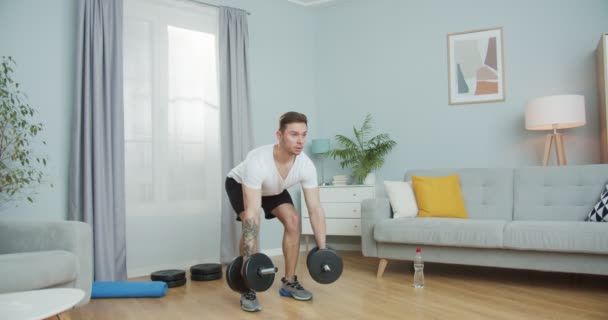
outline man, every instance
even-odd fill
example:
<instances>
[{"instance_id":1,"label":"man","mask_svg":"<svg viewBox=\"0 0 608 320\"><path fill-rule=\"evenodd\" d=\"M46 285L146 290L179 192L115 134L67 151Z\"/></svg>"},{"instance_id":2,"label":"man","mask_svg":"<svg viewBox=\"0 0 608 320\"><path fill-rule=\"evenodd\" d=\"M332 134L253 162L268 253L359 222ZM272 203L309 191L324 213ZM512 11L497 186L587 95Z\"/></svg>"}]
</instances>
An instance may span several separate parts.
<instances>
[{"instance_id":1,"label":"man","mask_svg":"<svg viewBox=\"0 0 608 320\"><path fill-rule=\"evenodd\" d=\"M280 117L279 128L276 133L277 144L263 146L250 151L245 160L228 173L225 184L227 193L238 220L242 222L242 236L240 242L240 253L245 259L257 252L256 241L260 224L260 208L264 209L266 219L278 218L284 227L282 247L285 260L285 272L279 292L281 296L291 297L297 300L312 300L312 293L302 287L295 274L300 244L300 218L286 189L299 183L302 187L316 241L319 248L326 248L326 234L325 215L320 203L316 169L309 157L302 152L306 141L307 133L307 119L305 115L297 112L287 112ZM255 291L251 290L241 295L240 301L242 310L253 312L262 310Z\"/></svg>"}]
</instances>

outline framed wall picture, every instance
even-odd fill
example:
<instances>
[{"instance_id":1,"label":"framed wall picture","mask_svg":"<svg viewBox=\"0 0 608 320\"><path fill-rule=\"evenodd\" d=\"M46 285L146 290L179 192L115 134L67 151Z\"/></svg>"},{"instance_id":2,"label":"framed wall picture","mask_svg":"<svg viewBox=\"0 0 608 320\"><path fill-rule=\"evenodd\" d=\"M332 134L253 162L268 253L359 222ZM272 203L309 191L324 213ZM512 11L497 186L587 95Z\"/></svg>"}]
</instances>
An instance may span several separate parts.
<instances>
[{"instance_id":1,"label":"framed wall picture","mask_svg":"<svg viewBox=\"0 0 608 320\"><path fill-rule=\"evenodd\" d=\"M464 104L488 102L504 101L505 97L504 84L504 73L502 28L492 28L447 34L448 48L448 76L449 104Z\"/></svg>"}]
</instances>

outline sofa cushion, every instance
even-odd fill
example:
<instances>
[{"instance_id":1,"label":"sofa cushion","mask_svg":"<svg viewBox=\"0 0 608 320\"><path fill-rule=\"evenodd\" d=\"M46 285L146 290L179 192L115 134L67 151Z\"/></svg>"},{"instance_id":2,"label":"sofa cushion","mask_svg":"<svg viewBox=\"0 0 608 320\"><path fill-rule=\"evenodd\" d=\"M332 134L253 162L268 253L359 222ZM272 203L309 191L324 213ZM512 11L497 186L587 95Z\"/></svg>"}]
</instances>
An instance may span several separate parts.
<instances>
[{"instance_id":1,"label":"sofa cushion","mask_svg":"<svg viewBox=\"0 0 608 320\"><path fill-rule=\"evenodd\" d=\"M408 170L406 174L406 180L411 180L412 175L423 176L442 176L454 174L458 174L460 186L464 200L467 213L469 219L512 220L513 212L513 169L499 168L482 168L480 169L470 168L464 169L428 169Z\"/></svg>"},{"instance_id":2,"label":"sofa cushion","mask_svg":"<svg viewBox=\"0 0 608 320\"><path fill-rule=\"evenodd\" d=\"M78 271L78 266L77 257L72 253L61 250L5 254L0 254L0 280L0 293L30 290L51 287L67 283L76 279Z\"/></svg>"},{"instance_id":3,"label":"sofa cushion","mask_svg":"<svg viewBox=\"0 0 608 320\"><path fill-rule=\"evenodd\" d=\"M393 213L393 218L410 218L415 217L418 213L418 209L415 196L412 188L411 181L406 182L400 181L384 181L385 192L388 196Z\"/></svg>"},{"instance_id":4,"label":"sofa cushion","mask_svg":"<svg viewBox=\"0 0 608 320\"><path fill-rule=\"evenodd\" d=\"M419 208L418 217L438 217L461 218L468 218L457 175L448 175L450 176L435 177L413 176L412 183L418 207Z\"/></svg>"},{"instance_id":5,"label":"sofa cushion","mask_svg":"<svg viewBox=\"0 0 608 320\"><path fill-rule=\"evenodd\" d=\"M608 222L608 184L603 189L599 200L589 213L585 221L598 222Z\"/></svg>"},{"instance_id":6,"label":"sofa cushion","mask_svg":"<svg viewBox=\"0 0 608 320\"><path fill-rule=\"evenodd\" d=\"M608 177L608 165L586 165L584 166L532 167L514 169L514 205L513 220L558 221L584 221L592 207L596 204L601 190L606 184Z\"/></svg>"},{"instance_id":7,"label":"sofa cushion","mask_svg":"<svg viewBox=\"0 0 608 320\"><path fill-rule=\"evenodd\" d=\"M507 224L504 237L504 244L505 248L525 250L587 253L608 254L608 224L592 223L581 221L574 221L570 222L562 221L514 221Z\"/></svg>"},{"instance_id":8,"label":"sofa cushion","mask_svg":"<svg viewBox=\"0 0 608 320\"><path fill-rule=\"evenodd\" d=\"M503 233L506 222L501 220L478 220L451 218L418 218L414 219L384 219L375 225L373 235L375 240L379 242L402 243L410 243L431 245L476 247L483 248L501 248L503 243Z\"/></svg>"}]
</instances>

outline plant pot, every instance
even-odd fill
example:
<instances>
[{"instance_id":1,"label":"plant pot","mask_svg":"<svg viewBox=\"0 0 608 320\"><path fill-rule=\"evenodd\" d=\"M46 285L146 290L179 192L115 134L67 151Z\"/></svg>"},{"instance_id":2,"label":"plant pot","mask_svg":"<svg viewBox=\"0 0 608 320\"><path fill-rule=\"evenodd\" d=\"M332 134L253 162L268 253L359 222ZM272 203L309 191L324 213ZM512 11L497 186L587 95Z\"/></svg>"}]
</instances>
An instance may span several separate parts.
<instances>
[{"instance_id":1,"label":"plant pot","mask_svg":"<svg viewBox=\"0 0 608 320\"><path fill-rule=\"evenodd\" d=\"M366 177L363 182L364 185L375 185L375 174L374 172L370 172Z\"/></svg>"}]
</instances>

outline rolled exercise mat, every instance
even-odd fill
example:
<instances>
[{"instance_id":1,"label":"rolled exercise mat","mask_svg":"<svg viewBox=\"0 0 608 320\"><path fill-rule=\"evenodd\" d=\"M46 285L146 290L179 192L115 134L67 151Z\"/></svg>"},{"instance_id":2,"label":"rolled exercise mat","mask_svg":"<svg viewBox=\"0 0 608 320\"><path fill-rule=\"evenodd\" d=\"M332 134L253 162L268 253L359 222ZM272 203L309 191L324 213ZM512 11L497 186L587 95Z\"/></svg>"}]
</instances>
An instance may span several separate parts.
<instances>
[{"instance_id":1,"label":"rolled exercise mat","mask_svg":"<svg viewBox=\"0 0 608 320\"><path fill-rule=\"evenodd\" d=\"M149 297L161 297L165 296L168 289L167 283L160 281L130 282L101 282L97 281L93 283L92 289L91 298L126 298Z\"/></svg>"}]
</instances>

